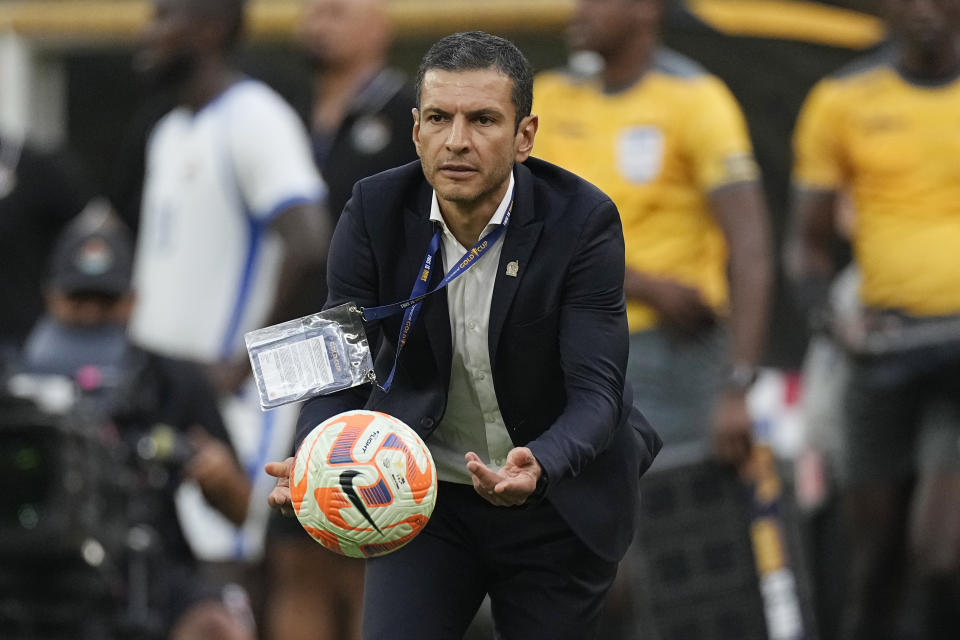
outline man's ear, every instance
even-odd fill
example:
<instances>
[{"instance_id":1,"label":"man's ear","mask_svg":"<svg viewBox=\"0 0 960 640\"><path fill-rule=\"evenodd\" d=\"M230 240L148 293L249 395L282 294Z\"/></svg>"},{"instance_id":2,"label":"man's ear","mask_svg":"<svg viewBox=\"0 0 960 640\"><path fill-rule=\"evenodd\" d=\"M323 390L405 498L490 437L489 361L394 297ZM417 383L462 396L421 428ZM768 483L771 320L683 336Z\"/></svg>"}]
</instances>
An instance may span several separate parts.
<instances>
[{"instance_id":1,"label":"man's ear","mask_svg":"<svg viewBox=\"0 0 960 640\"><path fill-rule=\"evenodd\" d=\"M421 156L420 133L420 114L418 108L413 108L412 111L413 122L412 139L418 156Z\"/></svg>"},{"instance_id":2,"label":"man's ear","mask_svg":"<svg viewBox=\"0 0 960 640\"><path fill-rule=\"evenodd\" d=\"M535 136L538 129L539 122L537 114L531 114L522 119L518 128L515 138L515 162L523 162L529 157L533 149Z\"/></svg>"}]
</instances>

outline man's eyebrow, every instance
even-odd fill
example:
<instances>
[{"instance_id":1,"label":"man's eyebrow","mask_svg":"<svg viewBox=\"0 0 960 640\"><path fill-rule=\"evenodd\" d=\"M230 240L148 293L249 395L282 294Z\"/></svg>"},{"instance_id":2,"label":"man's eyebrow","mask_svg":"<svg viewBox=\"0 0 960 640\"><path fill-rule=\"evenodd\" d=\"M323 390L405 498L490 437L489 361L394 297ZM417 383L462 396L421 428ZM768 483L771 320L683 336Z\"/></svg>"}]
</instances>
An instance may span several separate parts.
<instances>
[{"instance_id":1,"label":"man's eyebrow","mask_svg":"<svg viewBox=\"0 0 960 640\"><path fill-rule=\"evenodd\" d=\"M475 118L484 116L498 118L503 116L501 111L492 107L485 107L483 108L467 112L466 115L471 118Z\"/></svg>"},{"instance_id":2,"label":"man's eyebrow","mask_svg":"<svg viewBox=\"0 0 960 640\"><path fill-rule=\"evenodd\" d=\"M501 111L493 107L485 107L465 112L465 116L472 119L485 116L490 117L500 118L504 117ZM424 106L421 113L425 115L432 114L447 116L452 115L451 113L437 106Z\"/></svg>"},{"instance_id":3,"label":"man's eyebrow","mask_svg":"<svg viewBox=\"0 0 960 640\"><path fill-rule=\"evenodd\" d=\"M433 106L425 106L422 110L422 114L426 114L430 113L440 115L450 115L448 112L444 110L439 107Z\"/></svg>"}]
</instances>

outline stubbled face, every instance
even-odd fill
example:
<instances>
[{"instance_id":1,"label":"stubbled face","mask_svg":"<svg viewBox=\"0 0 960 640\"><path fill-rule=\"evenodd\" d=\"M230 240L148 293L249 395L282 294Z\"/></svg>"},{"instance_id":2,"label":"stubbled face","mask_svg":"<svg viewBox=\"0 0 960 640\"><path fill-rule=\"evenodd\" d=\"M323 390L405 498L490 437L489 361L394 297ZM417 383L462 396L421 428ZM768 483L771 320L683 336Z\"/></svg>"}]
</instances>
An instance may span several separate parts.
<instances>
[{"instance_id":1,"label":"stubbled face","mask_svg":"<svg viewBox=\"0 0 960 640\"><path fill-rule=\"evenodd\" d=\"M532 148L537 125L536 116L528 116L516 127L516 110L512 101L513 80L494 68L453 72L433 69L426 72L421 86L420 109L414 109L413 139L427 179L436 191L440 203L449 202L465 210L488 205L495 208L505 193L514 163L526 160Z\"/></svg>"},{"instance_id":2,"label":"stubbled face","mask_svg":"<svg viewBox=\"0 0 960 640\"><path fill-rule=\"evenodd\" d=\"M604 55L622 48L627 40L636 37L638 33L651 32L657 28L660 18L661 8L658 0L578 0L574 8L567 31L568 46L575 50L588 50Z\"/></svg>"},{"instance_id":3,"label":"stubbled face","mask_svg":"<svg viewBox=\"0 0 960 640\"><path fill-rule=\"evenodd\" d=\"M958 16L960 16L960 0L885 0L883 5L886 17L891 27L907 45L923 51L933 52L950 44L958 36Z\"/></svg>"},{"instance_id":4,"label":"stubbled face","mask_svg":"<svg viewBox=\"0 0 960 640\"><path fill-rule=\"evenodd\" d=\"M385 9L380 0L307 0L297 32L298 42L312 61L321 67L341 67L372 49L383 52L389 39Z\"/></svg>"}]
</instances>

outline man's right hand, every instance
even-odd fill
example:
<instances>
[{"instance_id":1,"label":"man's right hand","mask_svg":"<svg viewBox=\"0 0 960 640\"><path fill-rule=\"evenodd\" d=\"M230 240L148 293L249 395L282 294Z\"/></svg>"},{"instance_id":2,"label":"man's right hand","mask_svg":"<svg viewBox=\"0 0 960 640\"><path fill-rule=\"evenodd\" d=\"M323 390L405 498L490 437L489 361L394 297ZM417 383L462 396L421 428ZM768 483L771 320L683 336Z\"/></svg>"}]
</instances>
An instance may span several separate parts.
<instances>
[{"instance_id":1,"label":"man's right hand","mask_svg":"<svg viewBox=\"0 0 960 640\"><path fill-rule=\"evenodd\" d=\"M292 456L281 462L270 462L266 463L265 468L266 473L277 478L276 484L269 494L267 499L270 507L279 509L282 515L290 517L294 517L295 513L292 504L290 490L290 477L294 464L295 459Z\"/></svg>"}]
</instances>

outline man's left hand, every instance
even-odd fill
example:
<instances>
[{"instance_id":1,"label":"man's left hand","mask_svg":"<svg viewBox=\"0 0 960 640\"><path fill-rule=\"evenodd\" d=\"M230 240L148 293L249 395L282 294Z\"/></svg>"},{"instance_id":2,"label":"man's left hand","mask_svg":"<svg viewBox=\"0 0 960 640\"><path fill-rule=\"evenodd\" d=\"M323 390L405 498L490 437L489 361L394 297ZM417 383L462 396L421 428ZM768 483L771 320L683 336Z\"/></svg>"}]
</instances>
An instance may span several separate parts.
<instances>
[{"instance_id":1,"label":"man's left hand","mask_svg":"<svg viewBox=\"0 0 960 640\"><path fill-rule=\"evenodd\" d=\"M528 447L517 447L510 451L503 467L497 473L486 466L476 453L468 452L465 456L467 469L471 474L475 490L486 500L495 506L518 506L523 504L535 490L542 471L539 463Z\"/></svg>"}]
</instances>

